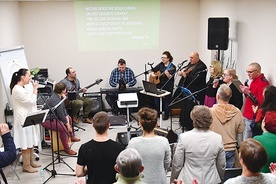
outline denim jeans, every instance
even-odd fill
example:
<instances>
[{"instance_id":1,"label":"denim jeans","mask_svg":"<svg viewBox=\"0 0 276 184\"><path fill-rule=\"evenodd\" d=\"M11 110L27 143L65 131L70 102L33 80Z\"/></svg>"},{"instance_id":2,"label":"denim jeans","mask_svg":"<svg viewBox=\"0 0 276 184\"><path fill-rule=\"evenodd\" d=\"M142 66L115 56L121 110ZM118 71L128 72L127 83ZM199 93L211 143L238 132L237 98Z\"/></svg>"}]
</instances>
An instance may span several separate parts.
<instances>
[{"instance_id":1,"label":"denim jeans","mask_svg":"<svg viewBox=\"0 0 276 184\"><path fill-rule=\"evenodd\" d=\"M248 139L246 138L251 138L252 136L252 131L250 125L252 121L253 120L248 119L244 117L243 116L244 124L243 139L244 140Z\"/></svg>"},{"instance_id":2,"label":"denim jeans","mask_svg":"<svg viewBox=\"0 0 276 184\"><path fill-rule=\"evenodd\" d=\"M235 154L235 150L231 151L227 151L225 152L226 160L226 168L233 168L235 163L236 158Z\"/></svg>"}]
</instances>

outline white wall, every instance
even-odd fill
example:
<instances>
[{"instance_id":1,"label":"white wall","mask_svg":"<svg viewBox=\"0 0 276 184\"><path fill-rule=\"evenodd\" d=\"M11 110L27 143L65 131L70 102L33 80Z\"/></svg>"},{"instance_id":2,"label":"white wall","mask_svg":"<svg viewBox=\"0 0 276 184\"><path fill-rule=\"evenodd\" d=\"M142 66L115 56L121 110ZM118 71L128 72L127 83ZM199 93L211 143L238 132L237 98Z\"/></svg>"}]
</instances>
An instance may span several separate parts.
<instances>
[{"instance_id":1,"label":"white wall","mask_svg":"<svg viewBox=\"0 0 276 184\"><path fill-rule=\"evenodd\" d=\"M19 3L17 2L0 2L0 50L2 50L6 48L11 48L18 45L22 45L21 38L21 26L19 18L20 16L20 10ZM0 77L0 87L1 85L0 92L0 123L5 121L4 120L4 109L5 105L8 101L6 96L6 92L3 86L4 86L1 75Z\"/></svg>"},{"instance_id":2,"label":"white wall","mask_svg":"<svg viewBox=\"0 0 276 184\"><path fill-rule=\"evenodd\" d=\"M199 49L202 56L206 57L210 56L210 51L206 50L207 40L206 33L207 35L207 24L208 18L215 16L220 17L226 16L234 23L236 23L238 47L237 74L243 82L247 77L245 70L250 62L257 61L262 67L262 71L271 83L275 85L276 70L274 66L276 62L274 62L276 46L276 36L275 38L276 26L275 22L276 20L276 1L272 0L241 0L243 1L235 0L200 0L200 17L199 21L201 26L199 36L201 39L198 41L205 44L199 44ZM232 29L230 23L230 32Z\"/></svg>"},{"instance_id":3,"label":"white wall","mask_svg":"<svg viewBox=\"0 0 276 184\"><path fill-rule=\"evenodd\" d=\"M72 66L77 70L77 74L83 87L93 82L98 78L103 78L103 82L99 86L95 86L91 91L99 91L99 87L109 87L108 81L111 70L117 66L118 59L122 57L127 60L127 65L133 69L136 75L141 74L144 70L144 65L151 61L157 64L162 60L160 58L163 51L168 50L172 53L175 63L179 63L188 58L190 52L195 51L198 47L197 43L198 27L198 1L190 0L175 0L173 1L161 0L160 21L160 45L158 49L146 50L120 51L79 52L77 46L77 36L73 2L20 2L22 29L22 37L24 42L26 55L28 62L30 68L35 67L44 67L49 69L50 78L59 81L65 76L65 70L68 66ZM142 81L145 77L141 75L137 80L140 87Z\"/></svg>"}]
</instances>

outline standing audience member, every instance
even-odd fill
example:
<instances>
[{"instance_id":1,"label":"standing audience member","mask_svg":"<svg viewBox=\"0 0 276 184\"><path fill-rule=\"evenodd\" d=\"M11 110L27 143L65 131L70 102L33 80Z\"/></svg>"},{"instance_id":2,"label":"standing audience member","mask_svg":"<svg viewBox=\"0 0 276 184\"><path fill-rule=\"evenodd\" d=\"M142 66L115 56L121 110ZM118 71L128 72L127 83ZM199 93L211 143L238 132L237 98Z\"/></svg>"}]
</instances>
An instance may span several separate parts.
<instances>
[{"instance_id":1,"label":"standing audience member","mask_svg":"<svg viewBox=\"0 0 276 184\"><path fill-rule=\"evenodd\" d=\"M242 90L246 97L244 109L243 113L245 128L243 135L243 140L252 137L252 131L250 125L252 121L254 114L252 107L253 105L255 106L259 106L262 102L264 98L263 95L263 91L266 86L270 84L269 83L265 77L261 72L261 67L258 63L254 62L250 64L249 65L246 71L250 80L252 80L249 87L248 86L246 81L245 85L240 85L240 89Z\"/></svg>"},{"instance_id":2,"label":"standing audience member","mask_svg":"<svg viewBox=\"0 0 276 184\"><path fill-rule=\"evenodd\" d=\"M81 140L76 137L75 137L73 132L72 129L72 120L70 116L67 113L64 102L62 102L54 111L55 114L56 112L56 116L52 115L47 117L46 121L42 123L42 126L49 130L58 131L60 139L64 148L64 151L70 155L76 155L77 153L71 149L68 143L68 137L70 137L71 141L74 142L78 142ZM54 107L62 101L62 99L66 97L66 86L64 83L60 82L56 84L55 83L54 92L51 96L47 101L46 104L46 108L52 108Z\"/></svg>"},{"instance_id":3,"label":"standing audience member","mask_svg":"<svg viewBox=\"0 0 276 184\"><path fill-rule=\"evenodd\" d=\"M23 166L23 172L27 172L32 173L39 171L33 168L39 168L41 165L34 162L34 146L38 146L40 131L39 125L33 125L25 127L22 126L28 113L37 111L36 100L37 102L37 93L38 83L36 82L32 83L33 88L33 92L29 93L24 86L30 83L31 77L30 70L22 68L15 72L14 72L11 80L10 87L12 97L12 101L14 110L14 128L13 126L14 134L14 141L17 148L22 148Z\"/></svg>"},{"instance_id":4,"label":"standing audience member","mask_svg":"<svg viewBox=\"0 0 276 184\"><path fill-rule=\"evenodd\" d=\"M0 152L0 168L6 167L7 166L13 163L16 159L16 150L15 145L8 126L7 124L1 123L0 126L0 133L4 147L4 151L2 152Z\"/></svg>"},{"instance_id":5,"label":"standing audience member","mask_svg":"<svg viewBox=\"0 0 276 184\"><path fill-rule=\"evenodd\" d=\"M242 166L242 172L241 176L240 176L233 178L228 179L225 183L226 184L272 184L276 183L276 177L274 176L270 173L261 173L260 171L263 166L267 163L268 156L263 146L257 141L251 138L250 138L243 141L240 148L239 158Z\"/></svg>"},{"instance_id":6,"label":"standing audience member","mask_svg":"<svg viewBox=\"0 0 276 184\"><path fill-rule=\"evenodd\" d=\"M236 107L241 110L243 105L243 98L242 93L240 93L236 86L232 83L232 79L238 79L238 75L237 77L236 72L234 69L227 68L229 69L225 69L223 75L223 82L224 82L231 88L232 92L232 96L229 101L229 104L231 104L235 106Z\"/></svg>"},{"instance_id":7,"label":"standing audience member","mask_svg":"<svg viewBox=\"0 0 276 184\"><path fill-rule=\"evenodd\" d=\"M120 143L116 142L112 140L108 137L108 130L110 126L110 118L106 112L101 111L95 114L92 120L93 124L92 125L96 131L94 138L86 143L82 144L80 148L78 153L78 157L76 167L76 176L80 177L88 175L87 184L110 184L116 182L115 176L117 172L114 170L114 166L116 163L116 159L120 152L124 150L124 146Z\"/></svg>"},{"instance_id":8,"label":"standing audience member","mask_svg":"<svg viewBox=\"0 0 276 184\"><path fill-rule=\"evenodd\" d=\"M166 174L166 170L169 168L171 160L171 152L168 140L165 137L159 136L154 133L154 129L157 125L157 111L153 109L147 108L141 108L138 112L138 119L141 126L143 130L143 134L141 137L137 137L133 138L129 141L128 148L133 148L137 150L141 155L143 160L143 164L145 168L143 173L145 177L142 178L143 182L151 184L167 184Z\"/></svg>"},{"instance_id":9,"label":"standing audience member","mask_svg":"<svg viewBox=\"0 0 276 184\"><path fill-rule=\"evenodd\" d=\"M209 80L206 85L209 87L206 90L205 98L204 103L205 106L212 107L216 102L216 95L220 82L221 84L220 80L222 77L222 65L220 61L211 61L210 70L210 76Z\"/></svg>"},{"instance_id":10,"label":"standing audience member","mask_svg":"<svg viewBox=\"0 0 276 184\"><path fill-rule=\"evenodd\" d=\"M271 162L276 162L276 111L267 111L264 119L261 126L263 130L263 134L258 136L255 136L254 139L258 141L262 144L266 151L268 155L268 162L262 167L261 172L266 173L270 172L269 171L269 167Z\"/></svg>"},{"instance_id":11,"label":"standing audience member","mask_svg":"<svg viewBox=\"0 0 276 184\"><path fill-rule=\"evenodd\" d=\"M209 130L211 130L221 135L225 151L226 159L226 168L233 168L236 159L235 152L236 152L237 140L236 138L238 133L240 134L242 133L244 129L244 125L241 111L233 105L228 103L230 98L231 98L232 92L230 88L230 87L225 84L222 84L219 88L217 92L216 98L218 104L216 104L211 108L210 108L212 115L213 120Z\"/></svg>"},{"instance_id":12,"label":"standing audience member","mask_svg":"<svg viewBox=\"0 0 276 184\"><path fill-rule=\"evenodd\" d=\"M164 115L163 120L167 120L169 117L170 109L169 105L171 101L172 94L174 85L174 75L176 71L176 67L175 66L172 62L173 62L173 58L170 52L168 51L163 51L161 59L163 60L159 64L152 69L153 73L151 74L150 78L154 79L153 81L149 80L152 82L157 83L157 88L166 90L167 91L172 93L162 98L163 103L163 108L165 112ZM156 109L159 113L160 103L160 98L158 97L154 97Z\"/></svg>"},{"instance_id":13,"label":"standing audience member","mask_svg":"<svg viewBox=\"0 0 276 184\"><path fill-rule=\"evenodd\" d=\"M120 81L124 81L126 88L131 87L133 87L137 82L133 71L128 67L126 67L126 61L122 58L118 60L118 67L112 70L109 80L109 83L111 87L119 88L119 85ZM112 109L112 113L116 115L118 114L119 110L118 106L117 105L118 94L111 93L107 93L106 95L106 99L109 105Z\"/></svg>"},{"instance_id":14,"label":"standing audience member","mask_svg":"<svg viewBox=\"0 0 276 184\"><path fill-rule=\"evenodd\" d=\"M118 172L116 175L117 182L113 184L146 184L140 179L144 176L141 173L144 169L142 162L142 158L138 151L132 148L128 148L124 150L118 155L118 156L116 160L116 164L114 167L114 169Z\"/></svg>"},{"instance_id":15,"label":"standing audience member","mask_svg":"<svg viewBox=\"0 0 276 184\"><path fill-rule=\"evenodd\" d=\"M272 85L268 85L270 86L266 86L263 93L264 95L264 99L260 107L256 106L253 107L253 110L255 113L253 117L253 122L252 120L251 126L253 137L257 135L262 135L262 131L263 133L261 126L263 120L266 114L266 112L271 111L276 111L276 87Z\"/></svg>"},{"instance_id":16,"label":"standing audience member","mask_svg":"<svg viewBox=\"0 0 276 184\"><path fill-rule=\"evenodd\" d=\"M83 107L83 113L82 122L91 124L92 122L89 118L88 116L91 111L92 105L93 102L91 98L86 97L82 97L78 94L81 93L86 93L87 89L85 88L81 89L80 84L80 82L76 75L76 71L71 67L68 67L65 72L66 73L66 77L60 81L62 82L66 85L66 89L68 94L72 92L77 95L75 100L71 100L68 105L72 110L71 114L70 115L72 116L73 122L78 123L78 119L77 116L81 108Z\"/></svg>"},{"instance_id":17,"label":"standing audience member","mask_svg":"<svg viewBox=\"0 0 276 184\"><path fill-rule=\"evenodd\" d=\"M178 76L182 76L178 85L188 89L192 92L190 93L198 92L195 96L197 102L194 101L189 99L184 100L182 105L181 106L180 123L184 132L184 128L185 126L187 130L189 130L193 129L193 123L190 117L190 113L194 106L198 104L198 103L202 105L204 104L205 90L203 90L206 86L206 80L207 68L205 64L200 60L199 55L197 52L192 52L190 55L190 60L189 64L185 67L184 66L185 69L178 72ZM176 95L178 96L177 92L176 90ZM182 98L184 97L186 96L182 96Z\"/></svg>"},{"instance_id":18,"label":"standing audience member","mask_svg":"<svg viewBox=\"0 0 276 184\"><path fill-rule=\"evenodd\" d=\"M173 159L171 176L170 180L172 184L175 180L175 179L180 180L182 179L186 184L192 183L195 178L199 183L218 183L222 182L224 177L225 163L225 153L224 149L221 135L209 130L209 128L212 122L212 116L211 112L207 106L200 106L195 106L191 113L191 117L193 121L194 129L190 131L180 134L180 135L175 151Z\"/></svg>"}]
</instances>

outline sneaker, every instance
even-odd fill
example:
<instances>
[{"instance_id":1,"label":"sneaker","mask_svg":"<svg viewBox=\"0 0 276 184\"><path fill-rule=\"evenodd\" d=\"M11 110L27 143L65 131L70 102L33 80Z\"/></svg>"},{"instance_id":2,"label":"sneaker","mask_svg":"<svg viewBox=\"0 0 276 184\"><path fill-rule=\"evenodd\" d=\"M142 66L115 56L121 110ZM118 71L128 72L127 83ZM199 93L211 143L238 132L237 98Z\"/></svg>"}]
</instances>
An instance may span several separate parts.
<instances>
[{"instance_id":1,"label":"sneaker","mask_svg":"<svg viewBox=\"0 0 276 184\"><path fill-rule=\"evenodd\" d=\"M72 119L74 123L78 124L79 122L77 116L73 116L73 119Z\"/></svg>"},{"instance_id":2,"label":"sneaker","mask_svg":"<svg viewBox=\"0 0 276 184\"><path fill-rule=\"evenodd\" d=\"M79 142L80 140L80 139L74 136L72 137L71 138L71 142Z\"/></svg>"},{"instance_id":3,"label":"sneaker","mask_svg":"<svg viewBox=\"0 0 276 184\"><path fill-rule=\"evenodd\" d=\"M92 121L88 118L82 118L82 122L85 123L92 124Z\"/></svg>"}]
</instances>

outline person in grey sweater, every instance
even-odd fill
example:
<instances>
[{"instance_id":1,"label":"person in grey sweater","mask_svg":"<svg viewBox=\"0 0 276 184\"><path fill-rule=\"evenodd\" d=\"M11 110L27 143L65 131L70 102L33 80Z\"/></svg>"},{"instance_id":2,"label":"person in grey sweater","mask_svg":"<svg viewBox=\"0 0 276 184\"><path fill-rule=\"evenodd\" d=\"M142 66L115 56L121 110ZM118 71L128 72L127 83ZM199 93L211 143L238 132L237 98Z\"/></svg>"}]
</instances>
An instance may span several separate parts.
<instances>
[{"instance_id":1,"label":"person in grey sweater","mask_svg":"<svg viewBox=\"0 0 276 184\"><path fill-rule=\"evenodd\" d=\"M166 184L167 182L166 175L166 171L169 167L171 162L171 152L168 140L164 137L159 136L154 133L154 129L157 125L157 111L153 109L147 108L141 108L138 112L138 117L139 123L143 129L143 136L131 139L128 145L128 148L133 148L137 150L141 154L143 162L144 168L143 175L144 173L144 178L142 178L142 182L153 184Z\"/></svg>"}]
</instances>

